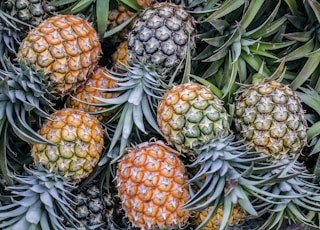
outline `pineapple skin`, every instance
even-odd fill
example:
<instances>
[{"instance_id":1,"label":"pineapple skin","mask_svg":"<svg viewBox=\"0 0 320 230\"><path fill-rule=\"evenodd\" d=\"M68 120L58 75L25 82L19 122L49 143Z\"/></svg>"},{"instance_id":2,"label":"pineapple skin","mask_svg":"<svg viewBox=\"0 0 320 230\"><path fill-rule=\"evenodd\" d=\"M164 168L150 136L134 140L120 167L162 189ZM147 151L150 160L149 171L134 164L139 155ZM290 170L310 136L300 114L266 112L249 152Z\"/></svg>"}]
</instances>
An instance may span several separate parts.
<instances>
[{"instance_id":1,"label":"pineapple skin","mask_svg":"<svg viewBox=\"0 0 320 230\"><path fill-rule=\"evenodd\" d=\"M78 86L82 84L93 71L99 61L101 52L101 46L98 35L92 26L85 20L78 16L72 15L57 15L46 20L29 32L20 45L18 52L18 58L22 58L28 61L32 64L35 64L37 68L44 70L46 75L51 82L52 88L51 93L57 96L62 97L74 91Z\"/></svg>"},{"instance_id":2,"label":"pineapple skin","mask_svg":"<svg viewBox=\"0 0 320 230\"><path fill-rule=\"evenodd\" d=\"M217 212L214 215L209 221L206 226L203 227L202 230L218 230L220 227L222 221L223 215L223 204L221 204L218 208ZM228 221L228 226L233 226L237 225L242 221L243 221L246 216L245 210L241 209L240 205L236 204L233 209L232 212ZM192 219L192 223L196 226L199 226L205 220L212 209L212 207L209 207L202 210L196 211L193 215Z\"/></svg>"},{"instance_id":3,"label":"pineapple skin","mask_svg":"<svg viewBox=\"0 0 320 230\"><path fill-rule=\"evenodd\" d=\"M69 178L76 183L78 183L87 177L92 171L98 162L103 149L104 141L104 131L101 124L95 116L79 110L69 108L65 108L57 111L50 116L50 119L46 119L42 126L38 131L38 133L54 144L33 144L31 152L32 156L35 162L38 162L48 169L52 170L57 169L60 174Z\"/></svg>"},{"instance_id":4,"label":"pineapple skin","mask_svg":"<svg viewBox=\"0 0 320 230\"><path fill-rule=\"evenodd\" d=\"M222 101L216 96L212 92L209 88L198 83L190 82L189 83L181 84L167 91L160 102L157 111L157 118L160 129L165 139L178 150L184 152L194 152L192 149L203 144L215 137L226 136L229 132L229 126L228 115Z\"/></svg>"},{"instance_id":5,"label":"pineapple skin","mask_svg":"<svg viewBox=\"0 0 320 230\"><path fill-rule=\"evenodd\" d=\"M174 227L186 225L189 217L189 211L181 208L184 203L188 200L189 196L187 184L187 175L184 165L178 156L176 151L168 147L161 142L145 142L131 149L121 160L118 165L116 178L117 182L118 193L122 203L122 207L134 227L138 227L144 230L156 228L162 229L168 227Z\"/></svg>"},{"instance_id":6,"label":"pineapple skin","mask_svg":"<svg viewBox=\"0 0 320 230\"><path fill-rule=\"evenodd\" d=\"M105 89L111 89L115 87L116 81L110 78L110 74L106 68L102 67L98 67L94 72L87 80L87 81L76 90L75 95L68 97L66 103L66 107L81 110L93 114L100 120L107 120L114 115L114 111L100 112L106 109L104 107L93 105L95 104L99 104L103 103L96 98L104 98L104 99L117 97L120 94L116 92L111 92L107 93L102 90Z\"/></svg>"},{"instance_id":7,"label":"pineapple skin","mask_svg":"<svg viewBox=\"0 0 320 230\"><path fill-rule=\"evenodd\" d=\"M271 154L275 159L294 158L299 153L307 143L307 131L308 127L306 117L300 99L295 95L294 91L284 84L274 81L255 84L249 87L236 98L236 107L235 128L240 139L244 139L249 143L250 147L256 151L260 151L267 155Z\"/></svg>"},{"instance_id":8,"label":"pineapple skin","mask_svg":"<svg viewBox=\"0 0 320 230\"><path fill-rule=\"evenodd\" d=\"M174 72L180 63L184 60L188 53L188 43L190 46L191 54L195 48L195 37L196 31L194 18L186 11L177 5L166 2L164 3L157 3L144 10L137 18L128 36L128 53L131 60L136 61L144 61L148 64L157 66L157 71L161 74L168 75Z\"/></svg>"}]
</instances>

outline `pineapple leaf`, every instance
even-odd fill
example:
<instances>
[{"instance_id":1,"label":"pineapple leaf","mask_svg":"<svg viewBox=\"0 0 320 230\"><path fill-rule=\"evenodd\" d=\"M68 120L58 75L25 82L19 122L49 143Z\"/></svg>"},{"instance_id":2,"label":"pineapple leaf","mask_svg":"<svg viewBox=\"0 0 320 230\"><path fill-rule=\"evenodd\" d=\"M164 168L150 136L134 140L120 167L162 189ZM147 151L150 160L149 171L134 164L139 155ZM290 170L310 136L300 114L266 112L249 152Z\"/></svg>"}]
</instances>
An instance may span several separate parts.
<instances>
[{"instance_id":1,"label":"pineapple leaf","mask_svg":"<svg viewBox=\"0 0 320 230\"><path fill-rule=\"evenodd\" d=\"M97 0L96 5L97 24L97 31L101 39L103 37L107 27L108 18L109 12L109 0Z\"/></svg>"},{"instance_id":2,"label":"pineapple leaf","mask_svg":"<svg viewBox=\"0 0 320 230\"><path fill-rule=\"evenodd\" d=\"M208 86L211 90L217 97L221 99L223 94L222 93L219 88L218 88L213 84L211 82L204 79L195 75L191 75L189 76L193 78L197 81L204 85Z\"/></svg>"},{"instance_id":3,"label":"pineapple leaf","mask_svg":"<svg viewBox=\"0 0 320 230\"><path fill-rule=\"evenodd\" d=\"M283 59L287 61L291 61L299 59L304 57L309 53L313 51L315 46L315 37L311 37L313 38L309 40L309 41L304 44L300 46L299 47L288 54L282 57L282 58L277 61L279 62L283 60Z\"/></svg>"},{"instance_id":4,"label":"pineapple leaf","mask_svg":"<svg viewBox=\"0 0 320 230\"><path fill-rule=\"evenodd\" d=\"M29 208L26 214L26 219L28 223L34 224L38 224L40 222L42 209L41 205L41 201L39 200Z\"/></svg>"},{"instance_id":5,"label":"pineapple leaf","mask_svg":"<svg viewBox=\"0 0 320 230\"><path fill-rule=\"evenodd\" d=\"M237 9L241 7L246 2L243 0L236 0L238 1L231 0L227 0L222 3L222 4L217 10L204 20L207 22L221 18L232 12Z\"/></svg>"},{"instance_id":6,"label":"pineapple leaf","mask_svg":"<svg viewBox=\"0 0 320 230\"><path fill-rule=\"evenodd\" d=\"M311 0L307 0L307 2L311 7L318 21L319 24L320 22L320 3L317 1Z\"/></svg>"},{"instance_id":7,"label":"pineapple leaf","mask_svg":"<svg viewBox=\"0 0 320 230\"><path fill-rule=\"evenodd\" d=\"M295 90L301 86L305 83L318 66L320 62L320 55L313 55L309 57L308 58L303 67L300 71L297 76L291 83L289 86L294 90Z\"/></svg>"},{"instance_id":8,"label":"pineapple leaf","mask_svg":"<svg viewBox=\"0 0 320 230\"><path fill-rule=\"evenodd\" d=\"M249 7L247 8L245 13L242 18L240 22L241 27L245 30L247 29L247 28L251 23L256 16L257 14L264 2L264 0L253 0L255 1L250 1Z\"/></svg>"},{"instance_id":9,"label":"pineapple leaf","mask_svg":"<svg viewBox=\"0 0 320 230\"><path fill-rule=\"evenodd\" d=\"M320 121L317 122L310 127L307 132L307 139L310 140L320 135Z\"/></svg>"},{"instance_id":10,"label":"pineapple leaf","mask_svg":"<svg viewBox=\"0 0 320 230\"><path fill-rule=\"evenodd\" d=\"M229 220L232 214L232 210L234 206L233 205L231 199L229 197L225 197L224 201L223 202L223 214L221 222L219 229L219 230L223 230L227 227L228 223Z\"/></svg>"}]
</instances>

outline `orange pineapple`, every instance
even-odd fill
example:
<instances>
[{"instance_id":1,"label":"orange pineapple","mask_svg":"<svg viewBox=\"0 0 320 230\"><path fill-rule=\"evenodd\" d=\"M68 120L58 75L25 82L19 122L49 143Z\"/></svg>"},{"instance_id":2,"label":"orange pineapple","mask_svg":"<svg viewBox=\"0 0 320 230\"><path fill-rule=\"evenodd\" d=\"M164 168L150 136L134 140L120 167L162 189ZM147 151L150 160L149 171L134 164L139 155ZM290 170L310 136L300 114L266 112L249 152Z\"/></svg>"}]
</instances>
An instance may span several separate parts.
<instances>
[{"instance_id":1,"label":"orange pineapple","mask_svg":"<svg viewBox=\"0 0 320 230\"><path fill-rule=\"evenodd\" d=\"M22 42L19 48L18 57L25 59L38 68L44 70L52 85L52 94L62 97L70 93L78 87L83 82L87 79L88 75L92 73L99 60L101 52L101 46L98 35L92 26L85 20L78 16L72 15L57 15L44 21L34 29L29 32L27 36Z\"/></svg>"},{"instance_id":2,"label":"orange pineapple","mask_svg":"<svg viewBox=\"0 0 320 230\"><path fill-rule=\"evenodd\" d=\"M120 94L116 92L109 92L107 93L101 90L104 89L111 89L115 87L115 82L111 77L110 79L110 74L107 69L103 67L98 67L95 71L84 84L77 89L74 96L69 96L66 103L66 107L71 108L77 109L91 113L96 115L99 120L111 118L114 113L115 112L106 110L106 108L97 105L102 103L96 98L111 98L115 97Z\"/></svg>"},{"instance_id":3,"label":"orange pineapple","mask_svg":"<svg viewBox=\"0 0 320 230\"><path fill-rule=\"evenodd\" d=\"M158 228L163 229L167 227L173 227L185 225L189 216L189 212L181 207L189 198L187 183L187 176L185 168L182 162L179 158L176 151L170 148L160 141L155 142L145 142L129 150L119 163L117 171L117 184L119 196L122 202L122 206L133 226L138 227L144 230Z\"/></svg>"}]
</instances>

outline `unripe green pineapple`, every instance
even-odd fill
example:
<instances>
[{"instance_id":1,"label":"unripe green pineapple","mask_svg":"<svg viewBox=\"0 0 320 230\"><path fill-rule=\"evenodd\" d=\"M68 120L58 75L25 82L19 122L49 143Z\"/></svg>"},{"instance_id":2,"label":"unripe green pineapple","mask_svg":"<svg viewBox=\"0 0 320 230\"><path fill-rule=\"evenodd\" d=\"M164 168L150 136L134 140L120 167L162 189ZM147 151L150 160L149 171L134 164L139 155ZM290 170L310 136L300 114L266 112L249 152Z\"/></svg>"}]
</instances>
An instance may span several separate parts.
<instances>
[{"instance_id":1,"label":"unripe green pineapple","mask_svg":"<svg viewBox=\"0 0 320 230\"><path fill-rule=\"evenodd\" d=\"M161 131L168 142L174 146L180 151L186 152L190 152L190 149L197 147L214 138L224 136L229 133L229 126L228 115L223 105L223 101L213 94L211 90L207 87L198 83L192 82L179 85L166 92L159 104L157 112L158 123Z\"/></svg>"},{"instance_id":2,"label":"unripe green pineapple","mask_svg":"<svg viewBox=\"0 0 320 230\"><path fill-rule=\"evenodd\" d=\"M292 157L301 152L302 148L307 144L307 123L305 113L299 98L296 95L288 86L275 81L259 83L245 89L236 99L236 111L235 126L240 139L244 139L249 143L250 147L265 154L270 154L277 159Z\"/></svg>"}]
</instances>

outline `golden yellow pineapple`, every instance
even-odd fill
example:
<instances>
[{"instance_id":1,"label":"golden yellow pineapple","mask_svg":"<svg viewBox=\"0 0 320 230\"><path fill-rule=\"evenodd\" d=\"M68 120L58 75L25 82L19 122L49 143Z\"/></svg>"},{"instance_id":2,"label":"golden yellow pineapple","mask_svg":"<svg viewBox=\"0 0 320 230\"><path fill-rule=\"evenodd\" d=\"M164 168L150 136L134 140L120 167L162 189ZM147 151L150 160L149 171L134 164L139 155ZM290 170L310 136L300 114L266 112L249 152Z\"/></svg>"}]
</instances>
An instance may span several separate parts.
<instances>
[{"instance_id":1,"label":"golden yellow pineapple","mask_svg":"<svg viewBox=\"0 0 320 230\"><path fill-rule=\"evenodd\" d=\"M76 91L75 95L69 96L66 102L66 107L71 108L78 109L96 115L99 120L111 118L114 114L114 111L106 111L106 108L97 105L102 103L96 98L111 98L115 97L120 94L116 92L105 92L101 89L111 89L115 87L115 79L110 78L110 74L108 70L104 67L98 67L94 72L83 85L80 86Z\"/></svg>"},{"instance_id":2,"label":"golden yellow pineapple","mask_svg":"<svg viewBox=\"0 0 320 230\"><path fill-rule=\"evenodd\" d=\"M96 117L85 112L75 109L68 108L59 110L52 114L49 119L46 119L38 133L54 144L33 144L31 152L32 156L35 162L39 162L49 170L57 169L60 174L70 178L77 183L88 176L92 171L99 159L102 152L104 141L104 131L100 123Z\"/></svg>"},{"instance_id":3,"label":"golden yellow pineapple","mask_svg":"<svg viewBox=\"0 0 320 230\"><path fill-rule=\"evenodd\" d=\"M116 51L114 52L112 56L113 64L114 67L117 68L117 66L126 65L128 66L128 62L129 58L128 53L128 41L126 40L122 42L121 42L118 47Z\"/></svg>"},{"instance_id":4,"label":"golden yellow pineapple","mask_svg":"<svg viewBox=\"0 0 320 230\"><path fill-rule=\"evenodd\" d=\"M222 205L221 203L216 212L206 225L202 228L200 229L205 230L219 230L223 217L224 213L223 208L223 203ZM241 208L239 204L235 204L233 208L232 213L228 221L228 226L233 226L238 224L242 221L243 221L246 216L246 212ZM213 207L212 206L202 210L196 211L192 216L192 222L196 227L201 225L201 223L203 223L210 213L212 211Z\"/></svg>"},{"instance_id":5,"label":"golden yellow pineapple","mask_svg":"<svg viewBox=\"0 0 320 230\"><path fill-rule=\"evenodd\" d=\"M133 226L143 229L162 229L172 227L182 226L186 224L189 217L189 212L181 207L189 198L187 183L187 176L185 168L176 151L170 148L160 141L155 142L145 142L129 150L119 163L116 177L119 196L122 202L122 206Z\"/></svg>"},{"instance_id":6,"label":"golden yellow pineapple","mask_svg":"<svg viewBox=\"0 0 320 230\"><path fill-rule=\"evenodd\" d=\"M19 47L18 57L25 59L40 69L44 69L45 73L50 81L52 87L51 92L55 95L62 97L70 93L77 88L80 84L86 80L98 63L101 52L101 46L98 35L92 26L85 20L78 16L72 15L57 15L46 20L30 31Z\"/></svg>"}]
</instances>

